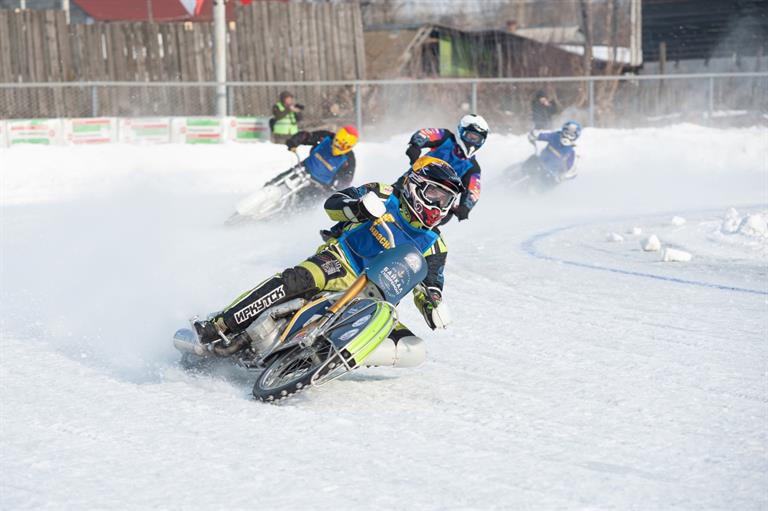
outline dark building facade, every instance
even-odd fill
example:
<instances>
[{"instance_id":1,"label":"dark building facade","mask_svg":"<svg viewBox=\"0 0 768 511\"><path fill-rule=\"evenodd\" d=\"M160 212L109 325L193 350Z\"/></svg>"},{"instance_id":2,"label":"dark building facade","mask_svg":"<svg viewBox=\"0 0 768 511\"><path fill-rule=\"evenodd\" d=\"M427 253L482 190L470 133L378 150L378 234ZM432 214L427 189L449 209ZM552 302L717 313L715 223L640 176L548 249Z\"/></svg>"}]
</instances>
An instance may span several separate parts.
<instances>
[{"instance_id":1,"label":"dark building facade","mask_svg":"<svg viewBox=\"0 0 768 511\"><path fill-rule=\"evenodd\" d=\"M671 61L719 58L737 56L753 57L767 54L768 28L768 0L642 0L642 23L643 55L645 63L659 61L661 43L666 43L666 60Z\"/></svg>"}]
</instances>

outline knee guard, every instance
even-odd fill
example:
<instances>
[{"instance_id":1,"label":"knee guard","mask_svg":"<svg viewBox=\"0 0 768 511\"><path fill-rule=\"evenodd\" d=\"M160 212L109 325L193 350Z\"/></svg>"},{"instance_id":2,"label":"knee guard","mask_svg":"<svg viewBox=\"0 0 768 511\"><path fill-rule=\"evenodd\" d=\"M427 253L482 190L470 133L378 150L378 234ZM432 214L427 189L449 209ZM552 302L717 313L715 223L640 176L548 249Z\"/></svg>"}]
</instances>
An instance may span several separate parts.
<instances>
[{"instance_id":1,"label":"knee guard","mask_svg":"<svg viewBox=\"0 0 768 511\"><path fill-rule=\"evenodd\" d=\"M301 296L307 294L315 294L318 290L318 286L309 270L301 266L297 266L292 268L287 269L282 272L281 277L284 283L286 294L291 297Z\"/></svg>"},{"instance_id":2,"label":"knee guard","mask_svg":"<svg viewBox=\"0 0 768 511\"><path fill-rule=\"evenodd\" d=\"M426 352L424 340L414 335L410 335L394 340L390 337L386 339L368 356L364 362L365 366L383 366L405 368L415 367L423 363L426 357Z\"/></svg>"}]
</instances>

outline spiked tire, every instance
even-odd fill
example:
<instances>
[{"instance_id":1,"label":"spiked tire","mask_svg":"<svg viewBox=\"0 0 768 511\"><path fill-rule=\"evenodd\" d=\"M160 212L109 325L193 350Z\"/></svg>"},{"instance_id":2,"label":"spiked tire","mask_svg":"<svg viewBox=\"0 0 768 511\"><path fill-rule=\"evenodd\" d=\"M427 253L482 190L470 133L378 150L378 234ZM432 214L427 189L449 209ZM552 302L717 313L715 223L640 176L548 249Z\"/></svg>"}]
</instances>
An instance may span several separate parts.
<instances>
[{"instance_id":1,"label":"spiked tire","mask_svg":"<svg viewBox=\"0 0 768 511\"><path fill-rule=\"evenodd\" d=\"M272 360L256 381L253 390L253 394L256 399L267 402L275 402L290 397L312 385L312 381L319 372L329 370L324 364L332 354L332 350L327 341L319 340L313 346L306 348L297 346L284 352Z\"/></svg>"}]
</instances>

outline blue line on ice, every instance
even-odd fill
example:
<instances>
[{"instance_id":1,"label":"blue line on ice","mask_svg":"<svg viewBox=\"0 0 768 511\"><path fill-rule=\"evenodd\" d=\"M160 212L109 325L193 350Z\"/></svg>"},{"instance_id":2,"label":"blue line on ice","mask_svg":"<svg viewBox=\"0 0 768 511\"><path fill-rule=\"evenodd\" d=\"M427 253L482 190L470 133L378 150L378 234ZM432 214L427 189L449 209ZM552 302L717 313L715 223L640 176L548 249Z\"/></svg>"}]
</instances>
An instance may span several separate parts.
<instances>
[{"instance_id":1,"label":"blue line on ice","mask_svg":"<svg viewBox=\"0 0 768 511\"><path fill-rule=\"evenodd\" d=\"M565 259L541 253L536 246L538 242L554 234L575 228L587 225L595 222L588 222L581 224L576 224L557 228L535 234L521 243L520 247L527 254L538 259L556 262L577 267L647 278L682 284L730 291L768 296L768 291L724 285L702 281L692 280L649 273L634 271Z\"/></svg>"}]
</instances>

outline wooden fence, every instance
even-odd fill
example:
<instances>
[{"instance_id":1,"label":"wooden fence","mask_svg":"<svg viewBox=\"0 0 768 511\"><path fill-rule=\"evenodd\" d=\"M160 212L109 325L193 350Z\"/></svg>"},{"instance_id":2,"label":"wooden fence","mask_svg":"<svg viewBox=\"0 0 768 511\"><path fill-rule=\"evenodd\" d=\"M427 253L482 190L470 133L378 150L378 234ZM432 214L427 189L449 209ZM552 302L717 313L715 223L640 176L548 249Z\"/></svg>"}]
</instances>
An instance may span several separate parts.
<instances>
[{"instance_id":1,"label":"wooden fence","mask_svg":"<svg viewBox=\"0 0 768 511\"><path fill-rule=\"evenodd\" d=\"M0 10L0 83L88 81L169 82L214 81L213 26L206 23L138 23L108 22L67 25L62 11ZM349 80L365 78L365 67L362 22L358 3L291 3L263 1L238 8L236 21L228 24L228 81L275 81ZM0 118L42 116L133 115L140 105L141 114L212 114L215 109L213 90L208 88L172 87L157 88L139 87L129 89L101 87L93 89L72 89L31 88L20 90L0 90ZM279 91L277 87L264 88L237 88L230 91L234 114L267 114ZM341 93L304 86L302 101L331 109L332 97ZM320 118L328 112L313 112Z\"/></svg>"}]
</instances>

